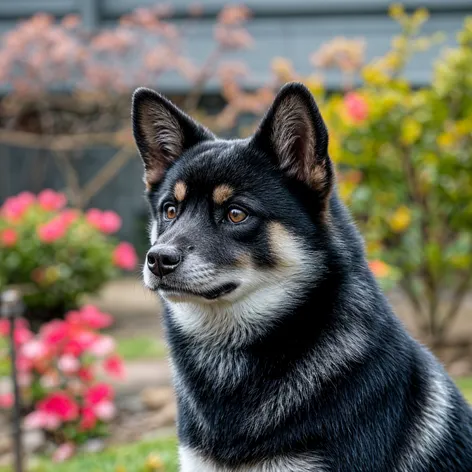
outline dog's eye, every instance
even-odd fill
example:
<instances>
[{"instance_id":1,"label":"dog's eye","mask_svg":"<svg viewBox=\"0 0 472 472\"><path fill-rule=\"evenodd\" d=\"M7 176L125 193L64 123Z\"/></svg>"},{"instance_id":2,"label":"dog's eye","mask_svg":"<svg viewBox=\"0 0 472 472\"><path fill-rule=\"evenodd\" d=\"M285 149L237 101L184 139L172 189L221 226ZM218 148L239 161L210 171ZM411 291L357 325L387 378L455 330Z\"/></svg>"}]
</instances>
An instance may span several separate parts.
<instances>
[{"instance_id":1,"label":"dog's eye","mask_svg":"<svg viewBox=\"0 0 472 472\"><path fill-rule=\"evenodd\" d=\"M176 208L175 206L171 204L168 204L164 206L164 218L167 220L172 220L176 218L177 212Z\"/></svg>"},{"instance_id":2,"label":"dog's eye","mask_svg":"<svg viewBox=\"0 0 472 472\"><path fill-rule=\"evenodd\" d=\"M248 215L243 210L234 207L229 209L227 216L230 221L235 224L241 223L242 222L246 219Z\"/></svg>"}]
</instances>

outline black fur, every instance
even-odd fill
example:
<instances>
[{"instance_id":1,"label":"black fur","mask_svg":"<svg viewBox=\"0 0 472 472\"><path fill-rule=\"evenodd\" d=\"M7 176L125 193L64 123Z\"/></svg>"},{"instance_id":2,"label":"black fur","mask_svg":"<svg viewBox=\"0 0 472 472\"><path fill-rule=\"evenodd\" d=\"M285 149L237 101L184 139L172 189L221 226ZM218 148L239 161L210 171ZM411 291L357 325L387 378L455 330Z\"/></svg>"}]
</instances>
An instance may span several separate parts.
<instances>
[{"instance_id":1,"label":"black fur","mask_svg":"<svg viewBox=\"0 0 472 472\"><path fill-rule=\"evenodd\" d=\"M231 337L205 338L181 328L163 292L167 308L164 321L175 372L178 403L178 428L180 442L223 470L248 470L274 457L303 455L319 457L325 471L348 472L411 471L415 472L472 471L472 414L469 406L433 355L409 336L389 306L368 267L361 238L336 192L331 163L327 154L327 132L312 97L302 85L285 86L253 139L221 142L178 111L179 123L194 133L179 159L166 163L161 178L148 193L156 230L155 245L170 244L181 249L184 259L195 253L223 273L235 267L240 254L248 254L261 272L277 269L278 255L270 245L270 223L277 222L302 241L305 248L315 255L312 283L300 286L301 300L264 314L267 318L266 329L236 344ZM310 118L305 127L281 131L296 134L290 151L296 173L281 165L279 144L273 142L274 117L288 96L300 101L303 112L299 119ZM231 202L249 213L248 222L233 226L224 219L227 206L212 204L212 190L223 183L236 190ZM155 93L141 90L135 93L134 116L138 116L143 94L158 106L172 106ZM135 135L147 167L164 163L147 161L150 143L144 141L135 117ZM297 172L307 159L311 167L321 166L321 184ZM179 179L186 183L188 196L181 204L173 201L172 190ZM179 270L168 276L171 286L192 287L192 282ZM177 205L178 217L170 222L162 218L162 205L169 200ZM306 138L307 129L316 134L314 155L307 156L301 140ZM227 366L227 382L209 365ZM283 414L271 414L272 400L281 402ZM298 390L283 390L300 375ZM241 366L239 375L230 376L232 366ZM155 290L167 281L151 279ZM208 364L201 359L221 359L221 364ZM276 116L283 120L284 110Z\"/></svg>"}]
</instances>

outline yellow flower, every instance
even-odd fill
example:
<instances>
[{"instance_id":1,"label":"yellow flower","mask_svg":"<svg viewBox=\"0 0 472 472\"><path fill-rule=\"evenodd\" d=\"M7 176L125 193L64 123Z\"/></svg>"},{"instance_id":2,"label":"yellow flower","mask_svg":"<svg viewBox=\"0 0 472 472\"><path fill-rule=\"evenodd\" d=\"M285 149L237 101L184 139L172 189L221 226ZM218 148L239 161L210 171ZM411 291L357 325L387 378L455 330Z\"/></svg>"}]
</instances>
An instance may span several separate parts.
<instances>
[{"instance_id":1,"label":"yellow flower","mask_svg":"<svg viewBox=\"0 0 472 472\"><path fill-rule=\"evenodd\" d=\"M455 142L455 138L453 134L449 132L445 132L438 136L437 141L438 146L443 149L451 146Z\"/></svg>"},{"instance_id":2,"label":"yellow flower","mask_svg":"<svg viewBox=\"0 0 472 472\"><path fill-rule=\"evenodd\" d=\"M417 141L420 136L422 131L422 127L420 123L412 118L405 118L404 122L402 127L400 140L402 144L406 145L410 145Z\"/></svg>"},{"instance_id":3,"label":"yellow flower","mask_svg":"<svg viewBox=\"0 0 472 472\"><path fill-rule=\"evenodd\" d=\"M428 20L429 16L429 13L427 9L423 7L416 10L413 15L413 22L416 24L420 24Z\"/></svg>"},{"instance_id":4,"label":"yellow flower","mask_svg":"<svg viewBox=\"0 0 472 472\"><path fill-rule=\"evenodd\" d=\"M127 469L123 466L122 465L118 465L115 470L115 472L127 472Z\"/></svg>"},{"instance_id":5,"label":"yellow flower","mask_svg":"<svg viewBox=\"0 0 472 472\"><path fill-rule=\"evenodd\" d=\"M389 14L392 18L397 19L404 15L405 11L403 5L399 3L394 3L396 4L392 4L389 8Z\"/></svg>"},{"instance_id":6,"label":"yellow flower","mask_svg":"<svg viewBox=\"0 0 472 472\"><path fill-rule=\"evenodd\" d=\"M362 75L365 82L372 85L385 85L390 79L388 75L377 67L371 66L367 66L362 70Z\"/></svg>"},{"instance_id":7,"label":"yellow flower","mask_svg":"<svg viewBox=\"0 0 472 472\"><path fill-rule=\"evenodd\" d=\"M151 472L164 471L164 463L162 459L156 454L151 453L151 454L147 457L145 466L147 471Z\"/></svg>"},{"instance_id":8,"label":"yellow flower","mask_svg":"<svg viewBox=\"0 0 472 472\"><path fill-rule=\"evenodd\" d=\"M400 206L394 213L391 217L389 223L392 230L397 233L401 233L407 229L411 222L411 211L405 206Z\"/></svg>"},{"instance_id":9,"label":"yellow flower","mask_svg":"<svg viewBox=\"0 0 472 472\"><path fill-rule=\"evenodd\" d=\"M322 79L318 76L314 75L310 75L304 80L305 84L312 93L312 94L316 96L321 95L324 91L324 85Z\"/></svg>"}]
</instances>

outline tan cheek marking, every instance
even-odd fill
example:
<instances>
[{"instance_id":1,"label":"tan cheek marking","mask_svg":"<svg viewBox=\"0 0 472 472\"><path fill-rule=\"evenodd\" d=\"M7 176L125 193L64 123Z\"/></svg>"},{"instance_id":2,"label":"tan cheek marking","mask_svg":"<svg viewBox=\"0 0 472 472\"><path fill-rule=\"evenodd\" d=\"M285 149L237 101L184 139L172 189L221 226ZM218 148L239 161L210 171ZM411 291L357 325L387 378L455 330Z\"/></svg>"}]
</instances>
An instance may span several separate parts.
<instances>
[{"instance_id":1,"label":"tan cheek marking","mask_svg":"<svg viewBox=\"0 0 472 472\"><path fill-rule=\"evenodd\" d=\"M216 204L221 205L231 197L233 193L233 189L227 185L223 184L216 187L213 192L213 199Z\"/></svg>"},{"instance_id":2,"label":"tan cheek marking","mask_svg":"<svg viewBox=\"0 0 472 472\"><path fill-rule=\"evenodd\" d=\"M175 184L174 191L174 195L177 201L181 202L185 199L187 191L187 189L186 185L183 181L179 181Z\"/></svg>"},{"instance_id":3,"label":"tan cheek marking","mask_svg":"<svg viewBox=\"0 0 472 472\"><path fill-rule=\"evenodd\" d=\"M235 265L236 267L244 269L252 268L253 264L252 265L252 260L249 254L248 253L244 253L242 254L236 258Z\"/></svg>"},{"instance_id":4,"label":"tan cheek marking","mask_svg":"<svg viewBox=\"0 0 472 472\"><path fill-rule=\"evenodd\" d=\"M279 222L274 222L269 224L269 235L270 247L274 256L276 257L279 267L290 266L297 264L296 258L298 256L288 249L293 247L293 237L287 229Z\"/></svg>"}]
</instances>

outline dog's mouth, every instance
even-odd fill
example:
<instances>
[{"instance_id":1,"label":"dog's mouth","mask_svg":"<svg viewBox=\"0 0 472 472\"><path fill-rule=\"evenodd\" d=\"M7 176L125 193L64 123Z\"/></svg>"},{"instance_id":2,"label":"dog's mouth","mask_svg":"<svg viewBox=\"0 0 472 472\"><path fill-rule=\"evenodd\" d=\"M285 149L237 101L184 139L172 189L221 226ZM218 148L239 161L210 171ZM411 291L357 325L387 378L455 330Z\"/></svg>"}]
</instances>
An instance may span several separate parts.
<instances>
[{"instance_id":1,"label":"dog's mouth","mask_svg":"<svg viewBox=\"0 0 472 472\"><path fill-rule=\"evenodd\" d=\"M172 286L165 283L161 283L158 288L164 292L168 296L181 297L187 295L196 297L200 297L204 298L208 300L214 300L235 291L239 284L232 282L228 282L212 288L207 290L192 290L185 287Z\"/></svg>"}]
</instances>

